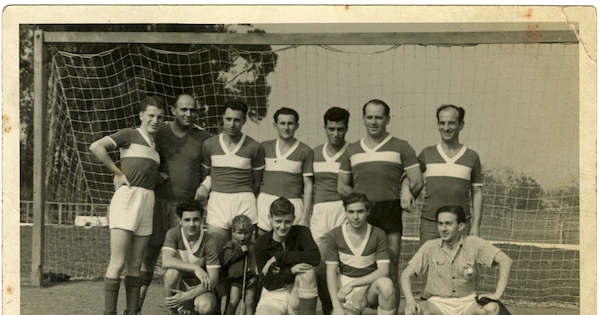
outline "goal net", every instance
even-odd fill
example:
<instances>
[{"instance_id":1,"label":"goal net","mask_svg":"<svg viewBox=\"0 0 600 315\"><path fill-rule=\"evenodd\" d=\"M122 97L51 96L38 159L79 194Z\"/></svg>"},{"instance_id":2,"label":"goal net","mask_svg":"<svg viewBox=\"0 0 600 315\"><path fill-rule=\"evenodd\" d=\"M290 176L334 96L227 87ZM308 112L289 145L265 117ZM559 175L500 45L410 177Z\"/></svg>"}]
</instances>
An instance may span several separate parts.
<instances>
[{"instance_id":1,"label":"goal net","mask_svg":"<svg viewBox=\"0 0 600 315\"><path fill-rule=\"evenodd\" d=\"M509 283L504 296L514 302L579 305L579 201L578 174L578 46L574 44L525 44L515 43L450 46L431 45L363 46L334 46L308 45L236 48L208 46L192 51L169 51L139 44L119 45L106 51L91 53L72 53L51 45L51 68L48 93L49 121L46 180L48 201L45 258L45 270L67 273L74 278L92 279L102 277L108 262L108 229L104 227L73 227L76 217L104 217L113 190L111 174L87 150L92 142L120 129L138 126L138 102L147 95L159 95L170 105L178 94L187 93L196 99L201 109L197 124L213 134L219 133L220 105L229 98L243 98L250 107L249 120L243 131L259 141L276 138L271 114L278 108L284 106L296 109L301 117L297 138L311 146L327 141L321 125L323 114L331 106L347 108L351 114L347 140L355 142L366 134L361 119L362 105L371 98L382 99L391 106L390 134L409 142L417 152L440 141L436 125L435 109L442 104L451 103L466 108L465 126L460 141L480 154L484 170L484 205L481 236L505 251L514 261ZM401 262L403 268L418 248L420 198L415 211L406 214ZM498 274L496 269L484 267L479 287L481 291L494 292ZM113 159L118 160L118 152L111 152Z\"/></svg>"}]
</instances>

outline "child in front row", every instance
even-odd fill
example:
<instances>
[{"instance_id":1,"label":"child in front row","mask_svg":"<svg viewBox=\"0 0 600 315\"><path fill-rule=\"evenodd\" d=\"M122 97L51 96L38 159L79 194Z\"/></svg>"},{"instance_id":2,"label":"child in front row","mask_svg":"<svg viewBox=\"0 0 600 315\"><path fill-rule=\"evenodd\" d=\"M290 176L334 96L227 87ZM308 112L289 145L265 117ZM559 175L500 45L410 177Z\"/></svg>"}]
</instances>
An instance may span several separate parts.
<instances>
[{"instance_id":1,"label":"child in front row","mask_svg":"<svg viewBox=\"0 0 600 315\"><path fill-rule=\"evenodd\" d=\"M231 315L235 314L241 299L244 282L244 273L246 273L245 294L245 314L241 315L254 315L254 301L258 278L255 272L256 267L253 254L254 248L251 240L254 229L251 219L245 215L238 215L232 219L232 239L225 244L222 250L222 268L228 280L230 287L229 295L225 310L225 315Z\"/></svg>"}]
</instances>

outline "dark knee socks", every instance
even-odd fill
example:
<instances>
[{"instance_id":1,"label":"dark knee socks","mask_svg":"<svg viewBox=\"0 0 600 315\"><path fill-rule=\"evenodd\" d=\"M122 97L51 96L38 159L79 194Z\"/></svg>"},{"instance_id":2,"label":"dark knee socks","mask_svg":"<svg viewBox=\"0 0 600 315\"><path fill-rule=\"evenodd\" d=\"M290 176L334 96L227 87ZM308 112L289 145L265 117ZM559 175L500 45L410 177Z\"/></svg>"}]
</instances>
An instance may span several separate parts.
<instances>
[{"instance_id":1,"label":"dark knee socks","mask_svg":"<svg viewBox=\"0 0 600 315\"><path fill-rule=\"evenodd\" d=\"M120 278L115 279L106 277L104 279L105 301L105 312L109 313L115 313L117 307L118 297L120 285Z\"/></svg>"},{"instance_id":2,"label":"dark knee socks","mask_svg":"<svg viewBox=\"0 0 600 315\"><path fill-rule=\"evenodd\" d=\"M300 315L315 315L316 311L317 301L317 297L313 297L315 298L307 298L309 299L304 298L300 298L299 301L300 311Z\"/></svg>"},{"instance_id":3,"label":"dark knee socks","mask_svg":"<svg viewBox=\"0 0 600 315\"><path fill-rule=\"evenodd\" d=\"M140 290L139 301L137 310L140 311L143 305L147 292L148 288L150 285L152 281L153 277L153 273L151 272L142 272L141 277L141 285L142 285Z\"/></svg>"},{"instance_id":4,"label":"dark knee socks","mask_svg":"<svg viewBox=\"0 0 600 315\"><path fill-rule=\"evenodd\" d=\"M140 277L135 277L127 275L124 280L126 291L126 305L127 303L126 310L129 311L133 311L137 310L139 302L140 292L140 288L142 283Z\"/></svg>"}]
</instances>

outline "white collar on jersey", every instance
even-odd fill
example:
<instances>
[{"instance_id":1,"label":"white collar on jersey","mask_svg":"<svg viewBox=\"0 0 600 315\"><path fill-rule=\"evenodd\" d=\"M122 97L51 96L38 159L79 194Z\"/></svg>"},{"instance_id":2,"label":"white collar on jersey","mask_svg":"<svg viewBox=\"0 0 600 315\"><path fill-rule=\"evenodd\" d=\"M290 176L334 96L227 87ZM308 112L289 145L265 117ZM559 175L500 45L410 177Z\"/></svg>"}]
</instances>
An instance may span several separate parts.
<instances>
[{"instance_id":1,"label":"white collar on jersey","mask_svg":"<svg viewBox=\"0 0 600 315\"><path fill-rule=\"evenodd\" d=\"M203 239L204 233L204 231L201 227L200 231L200 235L193 247L190 246L188 241L186 237L185 238L185 233L182 225L181 230L181 232L183 240L184 245L188 254L192 255L196 252L197 252Z\"/></svg>"},{"instance_id":2,"label":"white collar on jersey","mask_svg":"<svg viewBox=\"0 0 600 315\"><path fill-rule=\"evenodd\" d=\"M296 140L295 144L285 153L287 154L281 154L279 144L279 138L277 138L275 143L275 147L276 157L278 158L287 159L287 157L295 151L298 146L299 146L300 142L299 140Z\"/></svg>"},{"instance_id":3,"label":"white collar on jersey","mask_svg":"<svg viewBox=\"0 0 600 315\"><path fill-rule=\"evenodd\" d=\"M223 137L223 133L222 133L220 134L219 135L219 141L222 148L225 154L234 154L238 152L244 142L246 138L246 134L242 134L242 136L239 141L236 145L233 150L230 151L224 141Z\"/></svg>"},{"instance_id":4,"label":"white collar on jersey","mask_svg":"<svg viewBox=\"0 0 600 315\"><path fill-rule=\"evenodd\" d=\"M459 151L454 157L450 158L445 152L442 147L442 143L438 143L436 147L437 150L441 157L444 159L447 164L454 164L458 159L464 155L467 149L467 146L463 144L462 148Z\"/></svg>"},{"instance_id":5,"label":"white collar on jersey","mask_svg":"<svg viewBox=\"0 0 600 315\"><path fill-rule=\"evenodd\" d=\"M365 142L365 138L363 138L360 140L360 144L364 151L367 152L374 152L376 151L389 141L392 137L391 133L390 135L389 133L388 135L383 141L373 148L372 149L368 148L368 147Z\"/></svg>"},{"instance_id":6,"label":"white collar on jersey","mask_svg":"<svg viewBox=\"0 0 600 315\"><path fill-rule=\"evenodd\" d=\"M371 225L367 223L367 228L366 232L365 237L359 247L354 247L348 236L347 228L348 222L346 222L346 223L342 225L342 233L345 240L349 248L355 256L361 256L364 251L365 248L370 236L371 230Z\"/></svg>"},{"instance_id":7,"label":"white collar on jersey","mask_svg":"<svg viewBox=\"0 0 600 315\"><path fill-rule=\"evenodd\" d=\"M143 138L152 149L155 149L155 145L154 141L151 140L146 133L141 130L141 128L137 128L138 132L140 133Z\"/></svg>"},{"instance_id":8,"label":"white collar on jersey","mask_svg":"<svg viewBox=\"0 0 600 315\"><path fill-rule=\"evenodd\" d=\"M345 151L349 144L349 143L350 142L346 141L343 147L335 154L331 157L329 157L326 150L328 145L330 145L329 141L328 143L327 141L323 147L322 152L322 153L324 157L325 161L329 162L333 162L337 160Z\"/></svg>"}]
</instances>

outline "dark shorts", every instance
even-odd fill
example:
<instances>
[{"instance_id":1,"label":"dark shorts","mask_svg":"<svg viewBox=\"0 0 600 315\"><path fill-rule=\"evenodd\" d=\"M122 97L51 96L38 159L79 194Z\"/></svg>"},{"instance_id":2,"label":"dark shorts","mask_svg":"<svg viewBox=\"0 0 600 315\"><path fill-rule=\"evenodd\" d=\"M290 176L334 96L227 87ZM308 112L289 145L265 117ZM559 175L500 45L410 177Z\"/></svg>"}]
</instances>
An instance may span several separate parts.
<instances>
[{"instance_id":1,"label":"dark shorts","mask_svg":"<svg viewBox=\"0 0 600 315\"><path fill-rule=\"evenodd\" d=\"M172 227L176 226L179 222L179 218L176 212L176 208L179 202L180 201L174 201L156 198L154 206L153 221L153 232L149 240L148 245L159 249L162 248L167 231Z\"/></svg>"},{"instance_id":2,"label":"dark shorts","mask_svg":"<svg viewBox=\"0 0 600 315\"><path fill-rule=\"evenodd\" d=\"M400 200L390 200L375 203L371 208L370 213L367 219L368 223L374 226L381 228L386 234L393 233L398 233L402 234L403 229L402 220L402 214L403 210L400 205Z\"/></svg>"}]
</instances>

